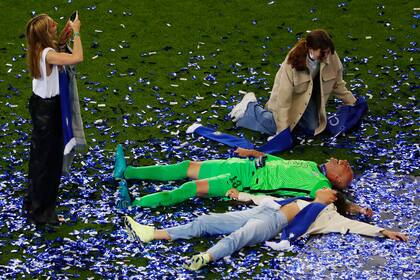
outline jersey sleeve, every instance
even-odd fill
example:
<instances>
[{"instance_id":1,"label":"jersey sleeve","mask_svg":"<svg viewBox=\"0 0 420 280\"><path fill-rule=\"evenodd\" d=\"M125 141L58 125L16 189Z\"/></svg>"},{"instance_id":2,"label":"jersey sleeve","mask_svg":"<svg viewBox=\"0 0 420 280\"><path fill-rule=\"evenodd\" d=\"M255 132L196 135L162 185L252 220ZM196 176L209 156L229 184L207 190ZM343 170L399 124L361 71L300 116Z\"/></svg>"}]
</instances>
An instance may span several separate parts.
<instances>
[{"instance_id":1,"label":"jersey sleeve","mask_svg":"<svg viewBox=\"0 0 420 280\"><path fill-rule=\"evenodd\" d=\"M274 161L284 161L284 159L276 156L274 156L270 154L266 154L267 159L266 160L267 162Z\"/></svg>"},{"instance_id":2,"label":"jersey sleeve","mask_svg":"<svg viewBox=\"0 0 420 280\"><path fill-rule=\"evenodd\" d=\"M318 182L312 189L310 192L309 196L314 199L316 195L316 191L323 188L327 188L331 189L331 185L326 181L322 180L323 181Z\"/></svg>"}]
</instances>

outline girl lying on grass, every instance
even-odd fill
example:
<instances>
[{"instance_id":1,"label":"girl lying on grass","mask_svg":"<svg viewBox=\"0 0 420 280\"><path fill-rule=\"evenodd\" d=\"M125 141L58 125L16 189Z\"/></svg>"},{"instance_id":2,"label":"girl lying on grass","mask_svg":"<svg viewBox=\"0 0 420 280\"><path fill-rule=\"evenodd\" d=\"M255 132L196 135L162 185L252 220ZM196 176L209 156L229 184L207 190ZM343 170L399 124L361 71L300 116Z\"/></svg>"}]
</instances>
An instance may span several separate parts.
<instances>
[{"instance_id":1,"label":"girl lying on grass","mask_svg":"<svg viewBox=\"0 0 420 280\"><path fill-rule=\"evenodd\" d=\"M252 201L259 206L251 209L220 214L204 215L187 224L165 229L156 229L152 226L142 225L136 222L130 217L126 216L126 227L130 236L146 243L156 240L168 240L187 239L207 235L227 235L205 252L193 256L185 268L192 270L198 270L212 261L216 261L235 252L246 246L270 240L280 233L282 239L279 243L271 242L266 242L267 245L276 250L286 250L290 248L290 241L294 241L304 234L317 234L335 232L344 234L348 232L371 236L387 237L393 240L407 241L408 237L402 233L388 230L362 222L346 218L337 212L345 202L345 197L331 189L325 188L317 190L315 199L299 197L298 198L282 199L264 195L254 195L247 193L239 192L234 188L229 191L229 196L240 201Z\"/></svg>"}]
</instances>

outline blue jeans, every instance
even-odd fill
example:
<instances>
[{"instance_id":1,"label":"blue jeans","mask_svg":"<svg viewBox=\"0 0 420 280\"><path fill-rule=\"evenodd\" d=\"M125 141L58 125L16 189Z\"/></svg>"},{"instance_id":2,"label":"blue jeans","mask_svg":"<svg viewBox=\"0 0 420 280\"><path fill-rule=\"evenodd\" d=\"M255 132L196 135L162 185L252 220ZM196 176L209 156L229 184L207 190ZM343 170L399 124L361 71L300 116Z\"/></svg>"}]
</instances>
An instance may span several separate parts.
<instances>
[{"instance_id":1,"label":"blue jeans","mask_svg":"<svg viewBox=\"0 0 420 280\"><path fill-rule=\"evenodd\" d=\"M213 214L200 216L192 222L185 225L177 226L166 230L172 240L181 239L188 239L205 235L219 235L230 234L218 242L207 251L212 257L214 261L229 255L248 245L252 245L269 240L276 236L287 224L287 219L280 211L264 206L258 206L248 210L231 212L220 214Z\"/></svg>"},{"instance_id":2,"label":"blue jeans","mask_svg":"<svg viewBox=\"0 0 420 280\"><path fill-rule=\"evenodd\" d=\"M272 112L264 108L256 102L252 102L248 104L247 108L243 117L237 121L237 126L260 132L266 134L271 135L275 135L277 130L276 124ZM315 101L312 97L303 115L296 126L306 134L310 135L314 135L315 130L319 124L318 109Z\"/></svg>"},{"instance_id":3,"label":"blue jeans","mask_svg":"<svg viewBox=\"0 0 420 280\"><path fill-rule=\"evenodd\" d=\"M237 126L260 132L266 134L271 135L275 135L277 130L275 121L274 120L272 112L265 109L260 105L256 102L250 102L247 107L244 116L237 121Z\"/></svg>"}]
</instances>

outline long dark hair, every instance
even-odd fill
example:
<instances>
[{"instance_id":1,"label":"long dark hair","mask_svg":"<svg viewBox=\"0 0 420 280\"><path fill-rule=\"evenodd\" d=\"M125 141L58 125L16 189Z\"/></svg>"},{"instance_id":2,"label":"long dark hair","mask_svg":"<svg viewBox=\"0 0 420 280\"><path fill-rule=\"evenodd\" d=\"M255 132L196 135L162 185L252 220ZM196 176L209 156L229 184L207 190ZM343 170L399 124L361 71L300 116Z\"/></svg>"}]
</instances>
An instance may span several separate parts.
<instances>
[{"instance_id":1,"label":"long dark hair","mask_svg":"<svg viewBox=\"0 0 420 280\"><path fill-rule=\"evenodd\" d=\"M316 50L321 49L321 51L329 49L332 55L336 51L331 37L328 32L322 29L317 29L312 31L307 34L306 38L299 40L290 52L288 58L287 63L292 65L292 67L299 71L303 71L307 69L306 62L306 57L308 53L309 48ZM324 54L322 53L321 60Z\"/></svg>"},{"instance_id":2,"label":"long dark hair","mask_svg":"<svg viewBox=\"0 0 420 280\"><path fill-rule=\"evenodd\" d=\"M350 199L347 195L340 191L337 191L336 195L337 197L337 199L334 203L335 207L336 205L337 211L338 213L344 216L349 216L349 212L348 209L350 201Z\"/></svg>"}]
</instances>

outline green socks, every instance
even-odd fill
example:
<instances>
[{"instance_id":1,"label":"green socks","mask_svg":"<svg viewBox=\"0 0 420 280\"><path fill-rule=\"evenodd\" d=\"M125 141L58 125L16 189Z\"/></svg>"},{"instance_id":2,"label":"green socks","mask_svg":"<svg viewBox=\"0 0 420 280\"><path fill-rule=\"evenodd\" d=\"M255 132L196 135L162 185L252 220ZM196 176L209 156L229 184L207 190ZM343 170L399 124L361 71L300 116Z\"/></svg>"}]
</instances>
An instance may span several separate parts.
<instances>
[{"instance_id":1,"label":"green socks","mask_svg":"<svg viewBox=\"0 0 420 280\"><path fill-rule=\"evenodd\" d=\"M148 207L167 206L171 206L177 204L186 200L192 197L195 197L197 192L197 187L195 181L191 181L185 183L180 187L171 191L163 191L147 195L140 198L136 198L132 203L132 206Z\"/></svg>"},{"instance_id":2,"label":"green socks","mask_svg":"<svg viewBox=\"0 0 420 280\"><path fill-rule=\"evenodd\" d=\"M182 202L192 197L195 197L197 193L197 188L196 181L190 181L185 183L180 187L176 189L169 191L163 191L147 195L140 198L136 198L131 205L133 206L148 207L167 206L171 206ZM232 180L229 174L224 174L208 179L209 186L208 195L210 197L224 197L229 189L232 188Z\"/></svg>"},{"instance_id":3,"label":"green socks","mask_svg":"<svg viewBox=\"0 0 420 280\"><path fill-rule=\"evenodd\" d=\"M139 167L128 166L125 170L124 175L124 179L138 179L159 180L161 181L178 180L187 178L187 173L190 162L188 159L179 163L170 165L159 165Z\"/></svg>"}]
</instances>

